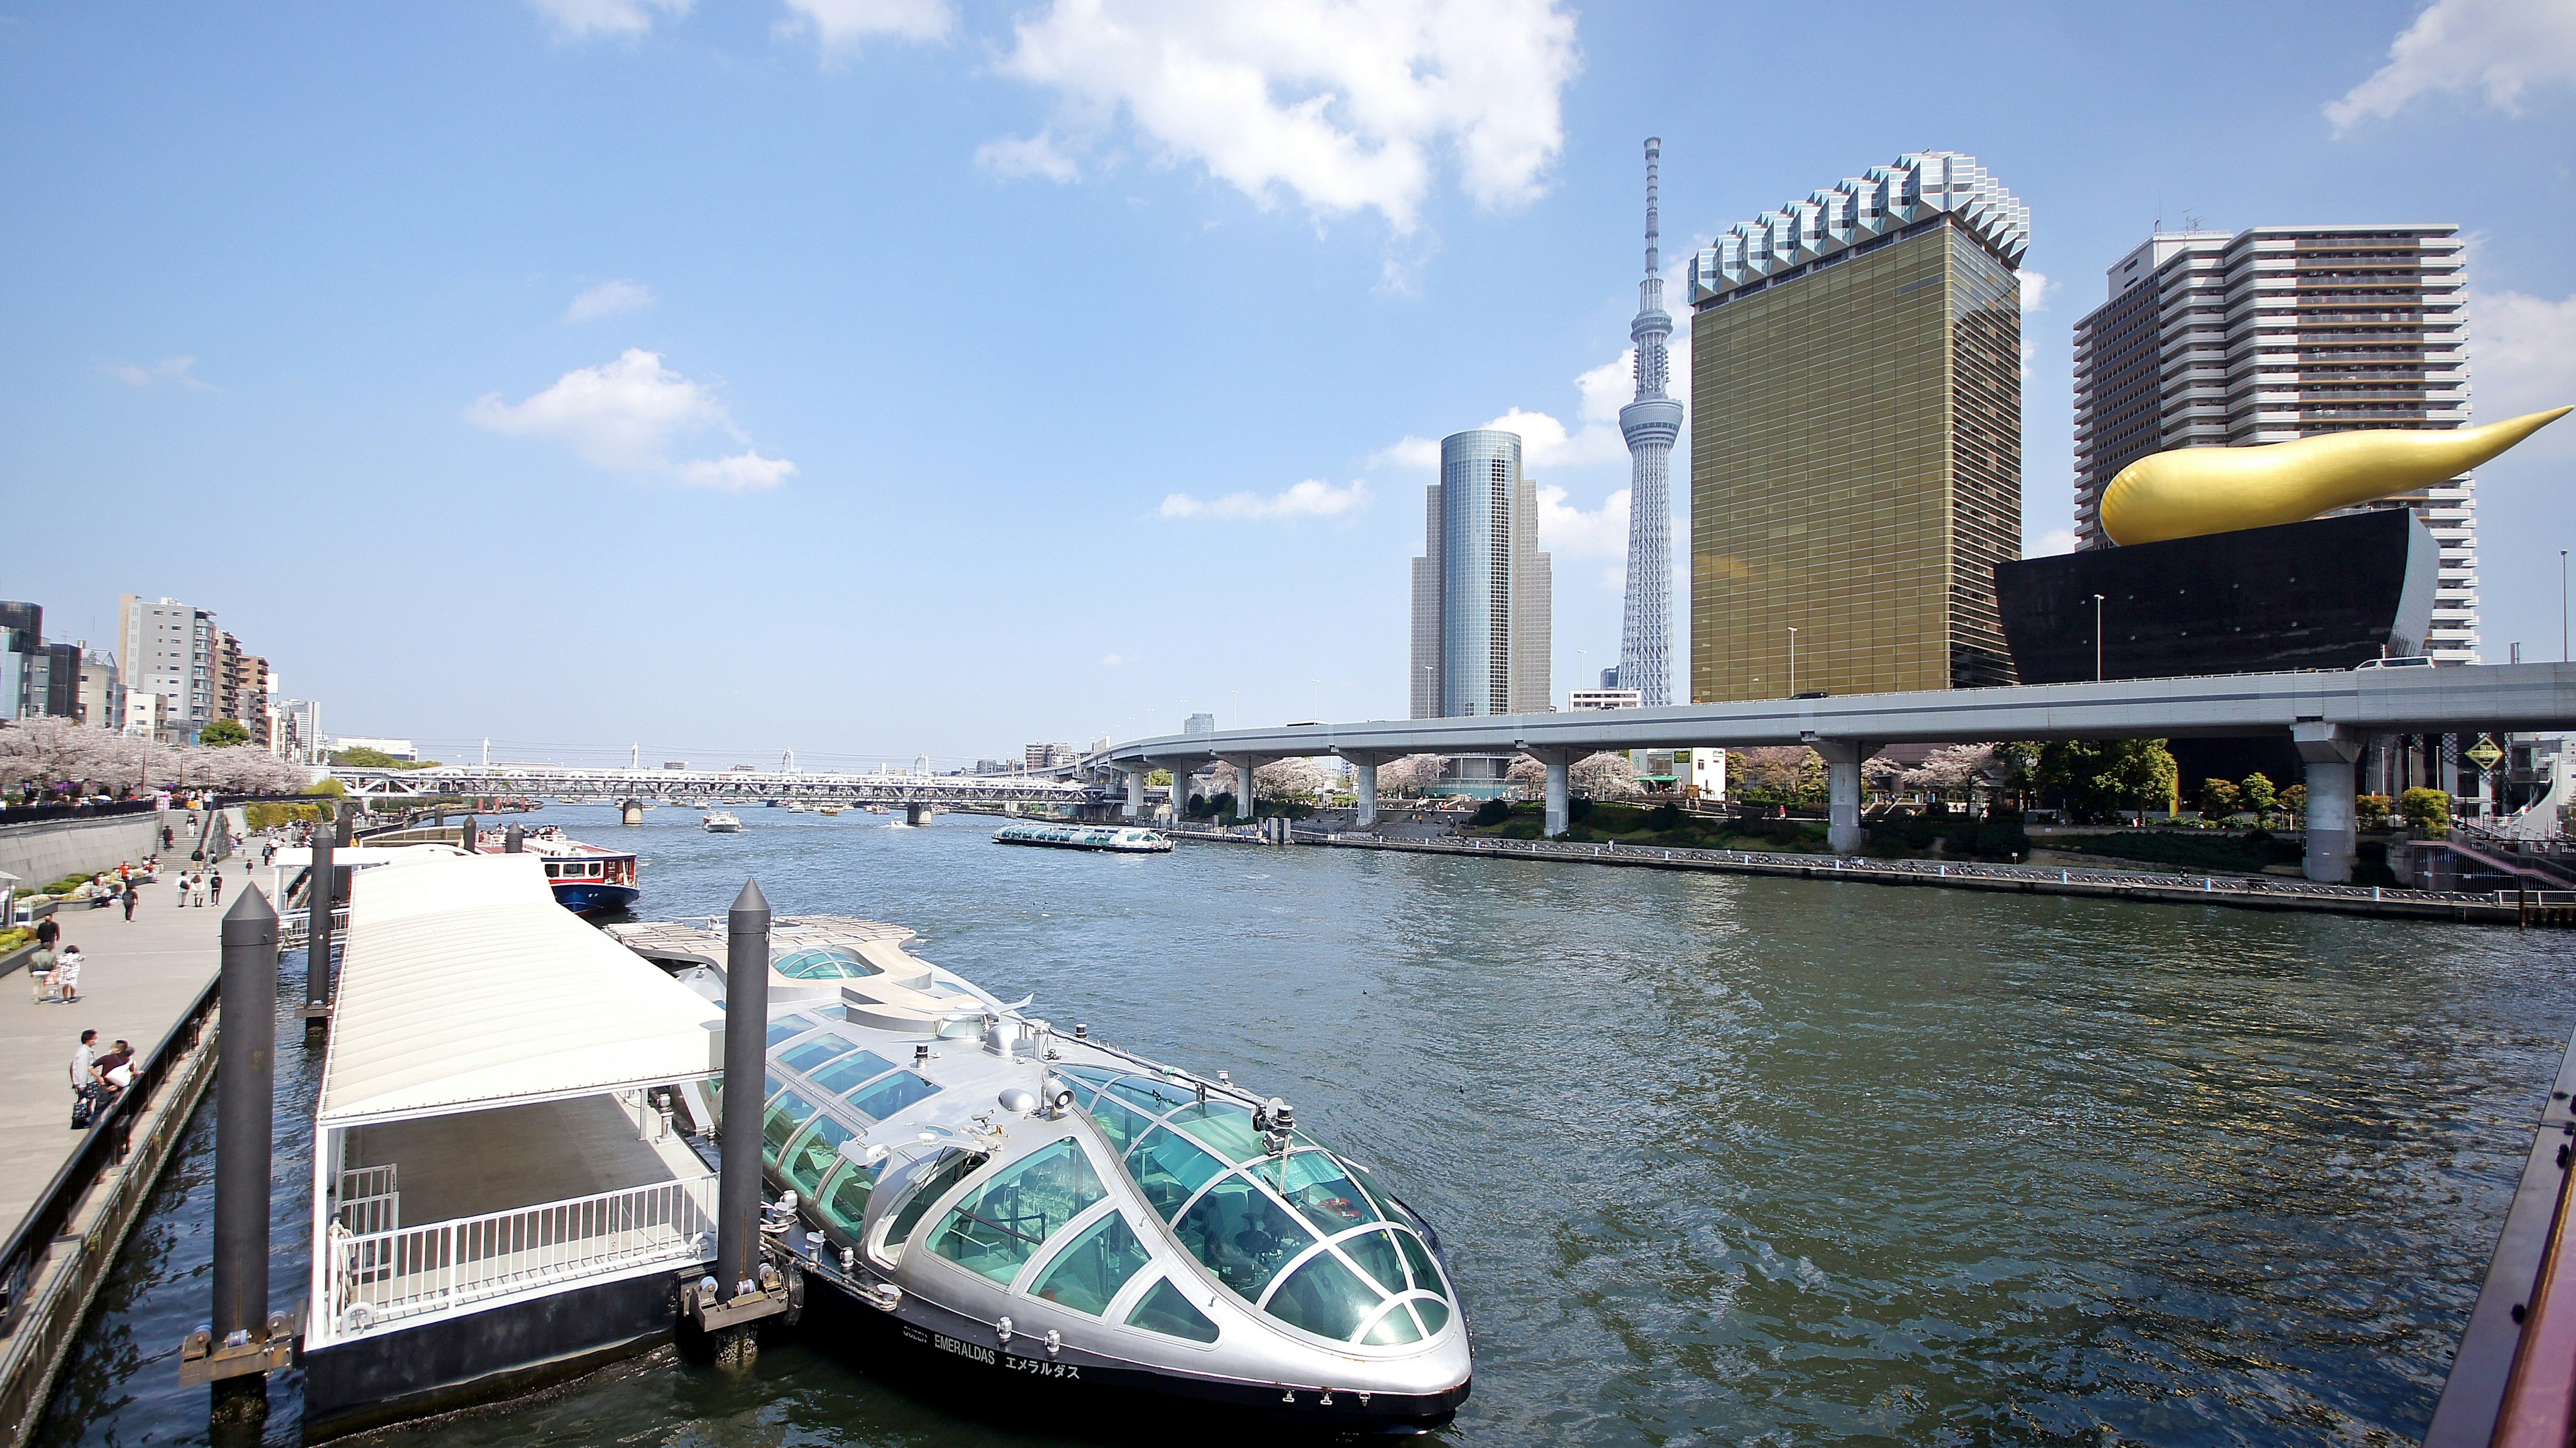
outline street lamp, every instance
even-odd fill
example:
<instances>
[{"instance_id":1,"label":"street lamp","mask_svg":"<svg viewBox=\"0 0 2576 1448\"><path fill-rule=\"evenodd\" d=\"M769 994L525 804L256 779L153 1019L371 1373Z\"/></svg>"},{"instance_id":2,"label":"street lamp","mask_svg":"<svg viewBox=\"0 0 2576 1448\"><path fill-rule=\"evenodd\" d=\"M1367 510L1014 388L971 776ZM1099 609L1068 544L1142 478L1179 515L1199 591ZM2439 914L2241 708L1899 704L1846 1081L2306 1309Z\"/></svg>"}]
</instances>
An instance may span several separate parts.
<instances>
[{"instance_id":1,"label":"street lamp","mask_svg":"<svg viewBox=\"0 0 2576 1448\"><path fill-rule=\"evenodd\" d=\"M1793 699L1796 695L1796 638L1799 628L1791 626L1786 629L1788 636L1788 692Z\"/></svg>"},{"instance_id":2,"label":"street lamp","mask_svg":"<svg viewBox=\"0 0 2576 1448\"><path fill-rule=\"evenodd\" d=\"M2096 604L2096 682L2102 682L2104 673L2103 654L2103 610L2104 596L2098 593L2090 596Z\"/></svg>"},{"instance_id":3,"label":"street lamp","mask_svg":"<svg viewBox=\"0 0 2576 1448\"><path fill-rule=\"evenodd\" d=\"M2562 663L2569 661L2568 563L2569 550L2559 550L2562 567Z\"/></svg>"}]
</instances>

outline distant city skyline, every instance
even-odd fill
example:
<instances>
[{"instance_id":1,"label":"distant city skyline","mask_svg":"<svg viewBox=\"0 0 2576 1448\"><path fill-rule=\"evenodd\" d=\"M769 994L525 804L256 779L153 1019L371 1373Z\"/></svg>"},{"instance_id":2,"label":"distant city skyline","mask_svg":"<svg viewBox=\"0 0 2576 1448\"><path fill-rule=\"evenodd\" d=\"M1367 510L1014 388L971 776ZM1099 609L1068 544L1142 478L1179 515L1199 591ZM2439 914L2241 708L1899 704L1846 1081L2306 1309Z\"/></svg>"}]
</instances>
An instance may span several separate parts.
<instances>
[{"instance_id":1,"label":"distant city skyline","mask_svg":"<svg viewBox=\"0 0 2576 1448\"><path fill-rule=\"evenodd\" d=\"M27 9L0 43L0 111L16 136L0 255L0 482L32 523L0 593L45 602L52 635L104 645L121 592L200 602L347 731L524 757L651 744L676 756L1011 759L1028 740L1152 735L1199 711L1229 724L1404 714L1406 574L1441 435L1490 424L1523 437L1540 547L1555 558L1551 694L1560 705L1621 653L1634 467L1618 418L1636 394L1638 142L1657 136L1666 251L1897 153L1955 149L2006 175L2035 218L2021 283L2023 551L2073 547L2073 330L2098 276L2154 231L2431 220L2460 226L2480 421L2576 398L2576 189L2557 154L2576 123L2575 17L2487 0L2363 0L2330 9L2176 6L2154 27L2100 6L1961 5L1942 34L1976 37L1972 68L1907 66L1822 105L1743 106L1775 78L1843 64L1852 34L1919 34L1920 14L1897 4L1730 15L1723 51L1675 42L1708 24L1697 8L1498 4L1464 25L1429 3L1285 12L1317 32L1295 56L1227 7L921 4L822 28L781 0L471 0L440 9L137 13L115 5ZM2554 657L2570 441L2549 437L2478 472L2479 631L2486 656ZM1671 367L1689 373L1692 322L1672 296ZM1176 100L1202 75L1228 76L1222 102Z\"/></svg>"}]
</instances>

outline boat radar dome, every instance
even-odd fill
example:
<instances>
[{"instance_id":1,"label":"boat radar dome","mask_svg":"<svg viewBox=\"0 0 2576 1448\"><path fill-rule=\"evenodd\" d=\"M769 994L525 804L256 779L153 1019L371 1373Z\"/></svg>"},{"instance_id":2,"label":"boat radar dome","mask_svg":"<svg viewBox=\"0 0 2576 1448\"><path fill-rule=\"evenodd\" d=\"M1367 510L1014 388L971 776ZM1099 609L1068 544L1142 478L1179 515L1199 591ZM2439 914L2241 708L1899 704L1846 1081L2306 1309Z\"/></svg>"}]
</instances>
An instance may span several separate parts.
<instances>
[{"instance_id":1,"label":"boat radar dome","mask_svg":"<svg viewBox=\"0 0 2576 1448\"><path fill-rule=\"evenodd\" d=\"M2157 453L2124 467L2105 491L2101 507L2102 528L2116 544L2133 545L2300 522L2331 511L2424 488L2485 463L2575 408L2560 407L2478 427L2447 431L2378 429L2343 432L2260 446L2184 448Z\"/></svg>"}]
</instances>

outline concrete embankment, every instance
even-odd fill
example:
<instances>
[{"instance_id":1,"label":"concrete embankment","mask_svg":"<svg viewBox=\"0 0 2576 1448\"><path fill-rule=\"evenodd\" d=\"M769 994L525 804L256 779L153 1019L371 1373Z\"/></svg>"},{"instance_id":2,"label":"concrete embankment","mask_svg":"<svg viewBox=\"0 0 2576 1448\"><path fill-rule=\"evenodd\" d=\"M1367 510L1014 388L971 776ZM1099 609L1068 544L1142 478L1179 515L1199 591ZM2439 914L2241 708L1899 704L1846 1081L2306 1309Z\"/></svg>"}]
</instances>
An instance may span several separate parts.
<instances>
[{"instance_id":1,"label":"concrete embankment","mask_svg":"<svg viewBox=\"0 0 2576 1448\"><path fill-rule=\"evenodd\" d=\"M2269 880L2251 877L1856 858L1799 854L1475 838L1440 840L1379 838L1348 833L1299 832L1294 843L1339 848L1800 878L1827 881L2072 896L2273 911L2303 911L2444 922L2576 927L2576 892L2475 894ZM1253 835L1185 829L1177 838L1258 845L1266 842Z\"/></svg>"},{"instance_id":2,"label":"concrete embankment","mask_svg":"<svg viewBox=\"0 0 2576 1448\"><path fill-rule=\"evenodd\" d=\"M78 873L93 873L114 868L120 862L138 861L161 850L161 830L166 820L174 822L174 839L185 826L185 812L168 811L101 818L0 823L0 871L17 876L22 888L31 888Z\"/></svg>"}]
</instances>

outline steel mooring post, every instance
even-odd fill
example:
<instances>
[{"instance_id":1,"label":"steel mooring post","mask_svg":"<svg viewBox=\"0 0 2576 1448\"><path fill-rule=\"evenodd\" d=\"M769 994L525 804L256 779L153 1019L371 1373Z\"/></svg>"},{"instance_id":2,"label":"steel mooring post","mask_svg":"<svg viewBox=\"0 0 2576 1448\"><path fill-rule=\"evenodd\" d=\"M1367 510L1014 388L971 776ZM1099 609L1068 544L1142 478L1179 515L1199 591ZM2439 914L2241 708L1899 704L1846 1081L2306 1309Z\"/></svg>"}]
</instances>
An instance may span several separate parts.
<instances>
[{"instance_id":1,"label":"steel mooring post","mask_svg":"<svg viewBox=\"0 0 2576 1448\"><path fill-rule=\"evenodd\" d=\"M516 854L523 852L524 828L521 824L514 822L505 828L503 848L505 853Z\"/></svg>"},{"instance_id":2,"label":"steel mooring post","mask_svg":"<svg viewBox=\"0 0 2576 1448\"><path fill-rule=\"evenodd\" d=\"M721 1114L716 1267L712 1277L701 1281L685 1306L700 1329L712 1334L716 1362L725 1367L748 1367L758 1355L752 1322L788 1310L791 1285L760 1254L763 1127L759 1106L766 1069L770 909L755 882L748 881L729 911L725 995L724 1104Z\"/></svg>"},{"instance_id":3,"label":"steel mooring post","mask_svg":"<svg viewBox=\"0 0 2576 1448\"><path fill-rule=\"evenodd\" d=\"M479 823L476 815L469 811L464 817L460 837L460 843L465 852L470 854L478 852L478 841Z\"/></svg>"},{"instance_id":4,"label":"steel mooring post","mask_svg":"<svg viewBox=\"0 0 2576 1448\"><path fill-rule=\"evenodd\" d=\"M318 822L313 832L307 894L308 938L305 1001L301 1014L311 1028L317 1028L327 1019L331 994L332 919L336 904L335 831Z\"/></svg>"},{"instance_id":5,"label":"steel mooring post","mask_svg":"<svg viewBox=\"0 0 2576 1448\"><path fill-rule=\"evenodd\" d=\"M217 1127L211 1322L189 1334L182 1344L180 1374L183 1385L212 1384L211 1419L218 1430L259 1424L267 1413L264 1373L291 1364L296 1331L292 1315L269 1313L271 1146L273 1108L278 915L255 884L246 888L222 920L216 1089Z\"/></svg>"}]
</instances>

